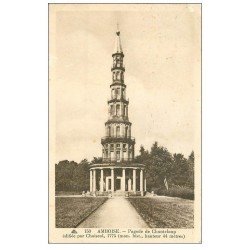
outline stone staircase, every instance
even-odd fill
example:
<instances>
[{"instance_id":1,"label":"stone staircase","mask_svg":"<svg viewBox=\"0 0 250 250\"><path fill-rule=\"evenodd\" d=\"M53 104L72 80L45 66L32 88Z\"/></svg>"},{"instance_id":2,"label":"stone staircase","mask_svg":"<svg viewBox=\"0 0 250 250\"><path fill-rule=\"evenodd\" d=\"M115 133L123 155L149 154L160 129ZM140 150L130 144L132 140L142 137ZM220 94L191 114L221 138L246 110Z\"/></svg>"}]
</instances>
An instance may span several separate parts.
<instances>
[{"instance_id":1,"label":"stone staircase","mask_svg":"<svg viewBox=\"0 0 250 250\"><path fill-rule=\"evenodd\" d=\"M131 191L127 191L117 190L113 193L113 195L111 191L106 191L102 192L98 191L90 193L90 195L95 196L102 196L111 197L109 196L114 197L121 196L125 197L134 196L142 196L142 192L138 191L135 192ZM147 192L143 192L143 197L146 193Z\"/></svg>"},{"instance_id":2,"label":"stone staircase","mask_svg":"<svg viewBox=\"0 0 250 250\"><path fill-rule=\"evenodd\" d=\"M129 193L126 191L118 190L114 192L113 196L126 196L126 193Z\"/></svg>"}]
</instances>

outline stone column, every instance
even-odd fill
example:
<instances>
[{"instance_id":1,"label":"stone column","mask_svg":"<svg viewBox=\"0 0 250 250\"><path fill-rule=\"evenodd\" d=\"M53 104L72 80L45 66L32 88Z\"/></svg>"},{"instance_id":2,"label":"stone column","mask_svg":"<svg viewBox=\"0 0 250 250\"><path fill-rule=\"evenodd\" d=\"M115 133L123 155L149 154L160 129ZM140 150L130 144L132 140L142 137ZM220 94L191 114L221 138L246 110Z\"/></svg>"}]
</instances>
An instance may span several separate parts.
<instances>
[{"instance_id":1,"label":"stone column","mask_svg":"<svg viewBox=\"0 0 250 250\"><path fill-rule=\"evenodd\" d=\"M92 186L93 182L92 170L90 170L90 192L94 191L93 190Z\"/></svg>"},{"instance_id":2,"label":"stone column","mask_svg":"<svg viewBox=\"0 0 250 250\"><path fill-rule=\"evenodd\" d=\"M109 189L109 182L107 177L106 176L105 183L105 191L108 191Z\"/></svg>"},{"instance_id":3,"label":"stone column","mask_svg":"<svg viewBox=\"0 0 250 250\"><path fill-rule=\"evenodd\" d=\"M122 171L122 191L126 191L126 184L125 183L126 179L125 168L123 168Z\"/></svg>"},{"instance_id":4,"label":"stone column","mask_svg":"<svg viewBox=\"0 0 250 250\"><path fill-rule=\"evenodd\" d=\"M114 170L115 169L111 168L111 191L114 192Z\"/></svg>"},{"instance_id":5,"label":"stone column","mask_svg":"<svg viewBox=\"0 0 250 250\"><path fill-rule=\"evenodd\" d=\"M143 171L141 168L140 173L140 191L143 192Z\"/></svg>"},{"instance_id":6,"label":"stone column","mask_svg":"<svg viewBox=\"0 0 250 250\"><path fill-rule=\"evenodd\" d=\"M96 190L96 171L94 168L93 173L93 192L97 191Z\"/></svg>"},{"instance_id":7,"label":"stone column","mask_svg":"<svg viewBox=\"0 0 250 250\"><path fill-rule=\"evenodd\" d=\"M146 191L146 178L144 177L144 191ZM145 176L145 175L144 175Z\"/></svg>"},{"instance_id":8,"label":"stone column","mask_svg":"<svg viewBox=\"0 0 250 250\"><path fill-rule=\"evenodd\" d=\"M101 173L100 186L100 192L101 192L105 191L103 189L103 169L101 169Z\"/></svg>"},{"instance_id":9,"label":"stone column","mask_svg":"<svg viewBox=\"0 0 250 250\"><path fill-rule=\"evenodd\" d=\"M133 169L133 191L136 192L136 169Z\"/></svg>"}]
</instances>

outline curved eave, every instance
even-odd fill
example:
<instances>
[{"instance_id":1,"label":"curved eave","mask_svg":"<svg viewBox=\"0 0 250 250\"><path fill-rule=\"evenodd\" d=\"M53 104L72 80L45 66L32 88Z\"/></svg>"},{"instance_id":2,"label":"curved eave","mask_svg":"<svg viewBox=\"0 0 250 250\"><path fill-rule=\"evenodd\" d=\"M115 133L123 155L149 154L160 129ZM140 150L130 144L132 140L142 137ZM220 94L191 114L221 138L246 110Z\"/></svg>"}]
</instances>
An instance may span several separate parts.
<instances>
[{"instance_id":1,"label":"curved eave","mask_svg":"<svg viewBox=\"0 0 250 250\"><path fill-rule=\"evenodd\" d=\"M125 68L123 67L122 67L115 66L111 68L111 71L118 70L123 70L121 71L125 72Z\"/></svg>"},{"instance_id":2,"label":"curved eave","mask_svg":"<svg viewBox=\"0 0 250 250\"><path fill-rule=\"evenodd\" d=\"M119 99L111 99L107 101L108 104L113 103L120 103L120 102L124 103L128 105L129 104L129 100L123 99L125 98L121 98Z\"/></svg>"},{"instance_id":3,"label":"curved eave","mask_svg":"<svg viewBox=\"0 0 250 250\"><path fill-rule=\"evenodd\" d=\"M121 55L123 58L125 56L123 52L116 52L112 54L112 58L113 57L117 55Z\"/></svg>"},{"instance_id":4,"label":"curved eave","mask_svg":"<svg viewBox=\"0 0 250 250\"><path fill-rule=\"evenodd\" d=\"M129 143L131 145L135 145L136 141L135 143L135 138L131 137L112 137L106 136L108 137L101 138L101 144L103 145L107 143Z\"/></svg>"},{"instance_id":5,"label":"curved eave","mask_svg":"<svg viewBox=\"0 0 250 250\"><path fill-rule=\"evenodd\" d=\"M127 86L123 83L118 81L119 82L115 82L110 85L110 87L119 85L120 86L126 87Z\"/></svg>"},{"instance_id":6,"label":"curved eave","mask_svg":"<svg viewBox=\"0 0 250 250\"><path fill-rule=\"evenodd\" d=\"M132 125L132 123L127 120L123 119L112 119L108 120L106 123L105 121L105 125L115 123L122 123L130 125Z\"/></svg>"},{"instance_id":7,"label":"curved eave","mask_svg":"<svg viewBox=\"0 0 250 250\"><path fill-rule=\"evenodd\" d=\"M130 163L132 162L123 163L125 162L121 163L117 162L115 163L104 163L94 164L90 165L90 170L97 169L107 169L112 168L117 169L121 168L130 169L140 169L145 170L145 166L144 164L136 163Z\"/></svg>"}]
</instances>

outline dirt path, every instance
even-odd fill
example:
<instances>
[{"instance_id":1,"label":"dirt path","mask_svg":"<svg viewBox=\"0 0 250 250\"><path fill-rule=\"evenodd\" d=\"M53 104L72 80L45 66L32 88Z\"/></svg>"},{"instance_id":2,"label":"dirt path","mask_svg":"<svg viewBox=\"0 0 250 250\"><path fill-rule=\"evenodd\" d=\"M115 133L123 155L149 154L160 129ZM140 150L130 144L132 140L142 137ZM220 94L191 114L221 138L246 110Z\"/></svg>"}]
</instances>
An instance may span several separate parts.
<instances>
[{"instance_id":1,"label":"dirt path","mask_svg":"<svg viewBox=\"0 0 250 250\"><path fill-rule=\"evenodd\" d=\"M77 227L82 228L148 228L148 226L140 216L135 209L130 203L130 202L123 197L117 197L108 199L105 203Z\"/></svg>"}]
</instances>

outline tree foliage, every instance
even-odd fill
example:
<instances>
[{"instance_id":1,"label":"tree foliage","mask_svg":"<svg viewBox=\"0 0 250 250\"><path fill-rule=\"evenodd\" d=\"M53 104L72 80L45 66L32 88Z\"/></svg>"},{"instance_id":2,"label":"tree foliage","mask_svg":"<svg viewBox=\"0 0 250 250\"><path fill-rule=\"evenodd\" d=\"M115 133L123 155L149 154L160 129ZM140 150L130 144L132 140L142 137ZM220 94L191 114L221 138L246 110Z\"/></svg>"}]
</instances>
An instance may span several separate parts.
<instances>
[{"instance_id":1,"label":"tree foliage","mask_svg":"<svg viewBox=\"0 0 250 250\"><path fill-rule=\"evenodd\" d=\"M60 161L55 167L55 177L56 191L76 192L80 192L89 190L89 166L90 166L89 162L85 159L78 164L76 162L72 161L70 162L66 160L64 161Z\"/></svg>"},{"instance_id":2,"label":"tree foliage","mask_svg":"<svg viewBox=\"0 0 250 250\"><path fill-rule=\"evenodd\" d=\"M146 167L147 189L150 191L154 191L159 192L159 190L166 190L164 180L166 180L170 188L173 186L180 186L184 187L193 188L194 186L194 154L193 150L187 160L183 154L171 154L168 149L161 146L160 147L156 141L152 146L150 152L146 150L142 145L140 151L140 155L136 157L136 162L144 164Z\"/></svg>"}]
</instances>

